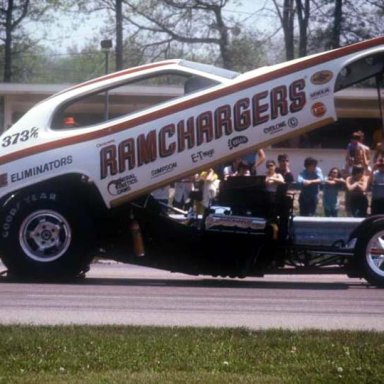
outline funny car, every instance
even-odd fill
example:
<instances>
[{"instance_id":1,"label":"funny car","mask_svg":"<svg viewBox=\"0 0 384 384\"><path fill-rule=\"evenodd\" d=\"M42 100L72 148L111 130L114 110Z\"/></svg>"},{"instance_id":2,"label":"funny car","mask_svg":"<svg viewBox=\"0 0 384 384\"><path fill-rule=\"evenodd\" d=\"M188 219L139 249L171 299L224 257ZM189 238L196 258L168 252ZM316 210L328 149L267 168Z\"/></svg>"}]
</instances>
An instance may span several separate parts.
<instances>
[{"instance_id":1,"label":"funny car","mask_svg":"<svg viewBox=\"0 0 384 384\"><path fill-rule=\"evenodd\" d=\"M384 216L373 216L365 219L347 218L307 218L293 216L293 197L282 187L273 202L267 198L263 176L233 179L222 182L217 200L200 215L190 215L162 205L151 196L152 191L206 169L217 166L250 152L337 122L335 95L347 87L377 86L380 94L380 83L384 70L384 38L379 37L348 46L283 63L240 73L208 65L182 60L168 60L127 69L78 84L56 94L37 104L0 136L0 254L10 276L22 278L55 279L76 277L86 272L95 256L187 273L234 277L261 276L268 273L341 273L364 278L374 285L384 285Z\"/></svg>"}]
</instances>

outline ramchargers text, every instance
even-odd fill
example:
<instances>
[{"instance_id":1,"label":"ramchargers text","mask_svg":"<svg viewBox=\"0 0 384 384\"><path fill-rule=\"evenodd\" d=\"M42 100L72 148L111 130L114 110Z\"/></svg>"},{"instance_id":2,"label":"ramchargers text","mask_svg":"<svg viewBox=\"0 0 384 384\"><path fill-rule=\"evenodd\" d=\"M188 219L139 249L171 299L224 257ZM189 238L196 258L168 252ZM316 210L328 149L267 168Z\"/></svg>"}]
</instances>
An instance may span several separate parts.
<instances>
[{"instance_id":1,"label":"ramchargers text","mask_svg":"<svg viewBox=\"0 0 384 384\"><path fill-rule=\"evenodd\" d=\"M165 158L219 139L223 136L228 136L235 132L242 132L250 128L256 127L267 122L302 110L306 103L305 84L305 79L299 79L292 82L289 86L283 85L254 94L251 98L241 98L232 105L227 104L218 106L215 110L204 111L196 116L191 116L174 123L163 126L158 131L154 129L145 134L141 134L136 137L130 137L117 144L111 144L104 147L100 150L100 175L102 179L130 170L155 161L159 158Z\"/></svg>"}]
</instances>

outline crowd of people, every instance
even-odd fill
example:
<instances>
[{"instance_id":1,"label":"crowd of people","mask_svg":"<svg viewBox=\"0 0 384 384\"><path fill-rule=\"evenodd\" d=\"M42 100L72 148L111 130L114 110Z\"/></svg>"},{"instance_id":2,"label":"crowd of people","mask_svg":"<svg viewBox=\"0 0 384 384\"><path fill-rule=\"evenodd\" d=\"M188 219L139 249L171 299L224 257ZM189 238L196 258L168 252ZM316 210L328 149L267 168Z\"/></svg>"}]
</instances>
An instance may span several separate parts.
<instances>
[{"instance_id":1,"label":"crowd of people","mask_svg":"<svg viewBox=\"0 0 384 384\"><path fill-rule=\"evenodd\" d=\"M300 216L314 216L318 210L320 191L322 191L322 197L324 216L331 217L337 217L340 213L340 202L343 195L345 199L345 216L364 217L370 214L384 214L384 139L377 143L372 161L370 148L364 144L364 134L360 131L354 132L346 149L345 166L342 170L333 166L325 177L317 161L314 157L306 157L303 169L295 178L290 169L288 155L283 153L277 156L277 162L271 159L267 159L264 150L260 149L255 153L242 157L236 158L232 163L228 164L219 171L211 168L201 173L179 181L174 184L173 206L183 210L193 209L196 213L201 214L217 197L221 180L226 180L230 177L265 175L265 189L273 196L279 185L286 185L287 189L293 186L299 190L298 202ZM153 193L154 197L165 202L169 197L169 188L166 187ZM266 170L261 170L265 162Z\"/></svg>"}]
</instances>

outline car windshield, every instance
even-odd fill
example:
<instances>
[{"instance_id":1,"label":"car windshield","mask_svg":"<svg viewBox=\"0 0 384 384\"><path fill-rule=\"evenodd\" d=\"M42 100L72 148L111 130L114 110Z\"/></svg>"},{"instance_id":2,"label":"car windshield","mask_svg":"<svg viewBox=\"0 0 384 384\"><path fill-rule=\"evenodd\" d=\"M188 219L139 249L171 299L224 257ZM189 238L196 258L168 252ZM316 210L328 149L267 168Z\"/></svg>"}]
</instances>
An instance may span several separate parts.
<instances>
[{"instance_id":1,"label":"car windshield","mask_svg":"<svg viewBox=\"0 0 384 384\"><path fill-rule=\"evenodd\" d=\"M192 75L192 74L179 71L173 71L171 72L161 72L153 76L145 77L141 77L129 82L121 83L107 89L103 89L96 93L87 94L72 100L62 106L56 113L52 121L52 129L66 129L83 128L128 115L161 105L171 100L179 98L192 93L201 91L221 83L206 77Z\"/></svg>"}]
</instances>

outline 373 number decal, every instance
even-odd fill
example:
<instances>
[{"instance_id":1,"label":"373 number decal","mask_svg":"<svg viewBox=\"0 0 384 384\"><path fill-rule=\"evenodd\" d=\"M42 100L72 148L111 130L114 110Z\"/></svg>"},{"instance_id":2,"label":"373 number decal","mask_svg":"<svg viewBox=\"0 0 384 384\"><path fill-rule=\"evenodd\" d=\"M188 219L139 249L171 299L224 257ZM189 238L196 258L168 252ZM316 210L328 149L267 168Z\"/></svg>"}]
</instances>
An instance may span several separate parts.
<instances>
[{"instance_id":1,"label":"373 number decal","mask_svg":"<svg viewBox=\"0 0 384 384\"><path fill-rule=\"evenodd\" d=\"M34 127L29 130L24 130L20 132L10 135L5 136L2 140L2 147L8 147L8 146L17 144L19 142L23 142L27 141L32 138L37 138L38 136L38 128Z\"/></svg>"}]
</instances>

